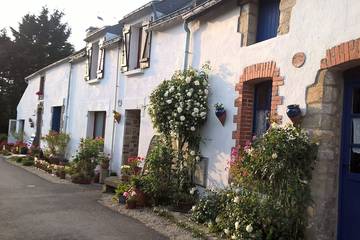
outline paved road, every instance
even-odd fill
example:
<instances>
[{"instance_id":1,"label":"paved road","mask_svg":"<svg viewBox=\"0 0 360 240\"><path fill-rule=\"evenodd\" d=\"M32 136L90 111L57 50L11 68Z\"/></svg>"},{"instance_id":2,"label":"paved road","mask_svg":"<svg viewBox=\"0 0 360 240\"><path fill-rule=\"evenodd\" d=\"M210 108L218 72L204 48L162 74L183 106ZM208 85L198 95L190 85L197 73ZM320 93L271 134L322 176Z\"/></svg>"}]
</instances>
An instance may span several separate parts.
<instances>
[{"instance_id":1,"label":"paved road","mask_svg":"<svg viewBox=\"0 0 360 240\"><path fill-rule=\"evenodd\" d=\"M119 214L108 209L97 203L97 200L100 196L100 192L88 187L74 185L54 184L6 162L0 156L0 240L116 240L129 239L133 240L160 239L167 239L134 219Z\"/></svg>"}]
</instances>

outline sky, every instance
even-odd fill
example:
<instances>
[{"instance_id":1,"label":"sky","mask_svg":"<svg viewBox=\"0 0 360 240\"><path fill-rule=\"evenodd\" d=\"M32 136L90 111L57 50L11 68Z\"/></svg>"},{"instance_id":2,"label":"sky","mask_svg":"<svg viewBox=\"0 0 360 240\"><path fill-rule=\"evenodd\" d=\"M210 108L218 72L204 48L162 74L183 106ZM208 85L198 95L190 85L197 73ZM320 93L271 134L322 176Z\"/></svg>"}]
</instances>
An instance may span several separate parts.
<instances>
[{"instance_id":1,"label":"sky","mask_svg":"<svg viewBox=\"0 0 360 240\"><path fill-rule=\"evenodd\" d=\"M18 24L25 14L29 13L38 15L41 10L42 6L47 6L50 10L58 9L64 12L65 14L63 21L68 23L72 30L72 33L69 40L75 47L76 50L82 49L85 45L84 41L86 29L90 26L100 27L106 25L112 25L117 23L123 16L150 1L151 0L68 0L0 0L1 9L0 20L0 29L5 28L9 29L10 26L16 29L18 28ZM103 18L103 21L99 20L97 16Z\"/></svg>"}]
</instances>

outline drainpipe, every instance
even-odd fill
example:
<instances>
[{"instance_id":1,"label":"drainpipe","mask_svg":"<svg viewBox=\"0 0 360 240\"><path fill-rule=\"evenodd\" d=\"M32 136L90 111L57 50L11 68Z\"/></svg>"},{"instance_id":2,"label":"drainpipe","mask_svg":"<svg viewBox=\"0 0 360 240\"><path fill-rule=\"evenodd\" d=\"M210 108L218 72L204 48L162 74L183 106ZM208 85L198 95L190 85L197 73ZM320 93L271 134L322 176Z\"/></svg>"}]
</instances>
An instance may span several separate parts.
<instances>
[{"instance_id":1,"label":"drainpipe","mask_svg":"<svg viewBox=\"0 0 360 240\"><path fill-rule=\"evenodd\" d=\"M183 70L186 70L188 67L188 60L190 52L189 53L190 41L191 33L189 27L189 21L187 20L185 20L184 25L184 29L186 33L185 49L184 62Z\"/></svg>"},{"instance_id":2,"label":"drainpipe","mask_svg":"<svg viewBox=\"0 0 360 240\"><path fill-rule=\"evenodd\" d=\"M119 75L120 73L119 68L120 50L120 44L118 48L118 53L116 67L116 80L114 104L114 110L116 111L117 104L118 98L119 80ZM114 151L114 145L115 129L116 121L113 121L112 135L111 150L111 161L113 161ZM109 168L110 172L112 168L110 163L110 170Z\"/></svg>"},{"instance_id":3,"label":"drainpipe","mask_svg":"<svg viewBox=\"0 0 360 240\"><path fill-rule=\"evenodd\" d=\"M67 91L66 108L65 115L64 132L67 133L67 129L69 116L69 110L70 94L70 84L72 73L72 69L73 65L70 61L69 65L70 63L70 68L68 82Z\"/></svg>"}]
</instances>

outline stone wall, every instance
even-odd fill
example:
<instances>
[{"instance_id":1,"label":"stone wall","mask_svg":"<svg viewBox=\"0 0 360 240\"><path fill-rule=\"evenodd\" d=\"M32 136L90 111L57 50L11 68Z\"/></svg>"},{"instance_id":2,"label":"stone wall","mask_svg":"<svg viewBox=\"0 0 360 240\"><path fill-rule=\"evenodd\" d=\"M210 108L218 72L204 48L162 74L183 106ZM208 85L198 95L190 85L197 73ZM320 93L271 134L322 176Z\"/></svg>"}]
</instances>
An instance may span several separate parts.
<instances>
[{"instance_id":1,"label":"stone wall","mask_svg":"<svg viewBox=\"0 0 360 240\"><path fill-rule=\"evenodd\" d=\"M332 239L336 239L336 235L338 211L338 190L341 131L341 123L342 103L343 81L341 73L335 71L325 70L320 70L317 76L317 81L311 86L307 90L306 100L307 104L307 111L302 123L302 127L310 132L313 137L319 141L318 159L316 167L313 174L312 189L312 193L314 205L308 209L309 218L308 239L315 239L319 240Z\"/></svg>"},{"instance_id":2,"label":"stone wall","mask_svg":"<svg viewBox=\"0 0 360 240\"><path fill-rule=\"evenodd\" d=\"M140 114L141 114L140 110L126 110L125 115L125 130L124 135L123 152L122 156L123 156L122 162L125 163L129 157L139 156L138 155L139 140L140 126Z\"/></svg>"},{"instance_id":3,"label":"stone wall","mask_svg":"<svg viewBox=\"0 0 360 240\"><path fill-rule=\"evenodd\" d=\"M278 35L280 35L288 33L290 29L290 23L292 11L292 9L295 5L296 4L296 0L281 0L280 3L280 15L278 31Z\"/></svg>"}]
</instances>

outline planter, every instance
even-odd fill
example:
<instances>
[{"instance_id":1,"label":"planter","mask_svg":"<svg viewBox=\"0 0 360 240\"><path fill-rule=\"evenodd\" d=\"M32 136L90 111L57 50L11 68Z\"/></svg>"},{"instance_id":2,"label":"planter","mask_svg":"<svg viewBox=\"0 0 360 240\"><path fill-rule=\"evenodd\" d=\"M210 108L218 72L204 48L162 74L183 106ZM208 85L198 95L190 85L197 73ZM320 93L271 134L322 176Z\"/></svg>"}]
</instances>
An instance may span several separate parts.
<instances>
[{"instance_id":1,"label":"planter","mask_svg":"<svg viewBox=\"0 0 360 240\"><path fill-rule=\"evenodd\" d=\"M126 203L126 209L136 209L137 204L136 201L130 200L131 201L127 200Z\"/></svg>"},{"instance_id":2,"label":"planter","mask_svg":"<svg viewBox=\"0 0 360 240\"><path fill-rule=\"evenodd\" d=\"M299 106L299 105L294 104L292 105L287 106L287 112L286 110L287 115L293 123L294 125L298 125L300 122L302 117L301 114L301 110Z\"/></svg>"},{"instance_id":3,"label":"planter","mask_svg":"<svg viewBox=\"0 0 360 240\"><path fill-rule=\"evenodd\" d=\"M216 116L223 126L224 126L226 119L226 110L224 109L217 109L215 112L215 114Z\"/></svg>"},{"instance_id":4,"label":"planter","mask_svg":"<svg viewBox=\"0 0 360 240\"><path fill-rule=\"evenodd\" d=\"M100 169L99 183L102 184L104 184L105 179L108 177L109 177L109 170L107 169Z\"/></svg>"},{"instance_id":5,"label":"planter","mask_svg":"<svg viewBox=\"0 0 360 240\"><path fill-rule=\"evenodd\" d=\"M126 204L126 197L122 196L120 196L118 200L120 205L121 203L122 205Z\"/></svg>"}]
</instances>

